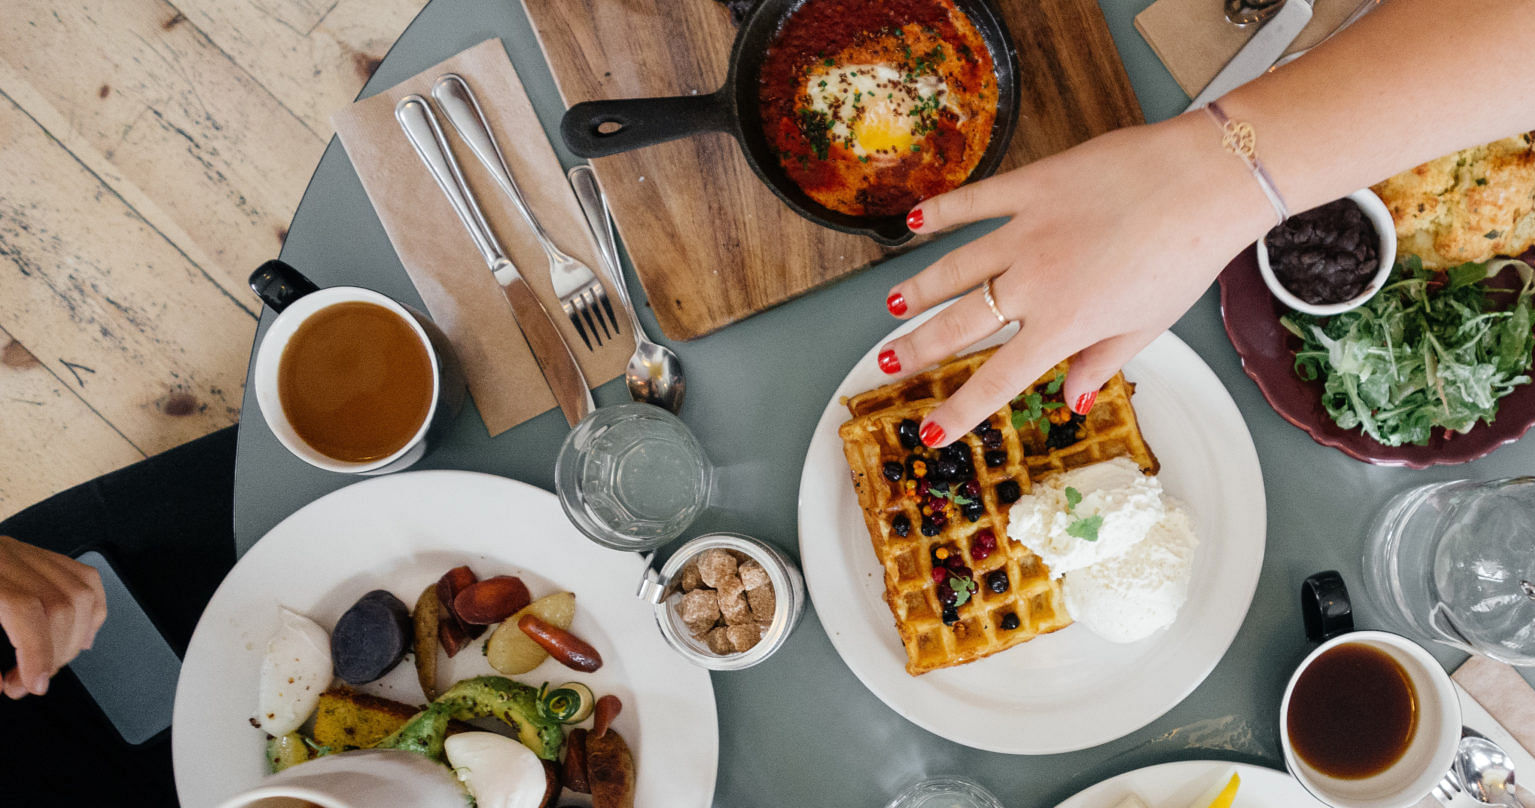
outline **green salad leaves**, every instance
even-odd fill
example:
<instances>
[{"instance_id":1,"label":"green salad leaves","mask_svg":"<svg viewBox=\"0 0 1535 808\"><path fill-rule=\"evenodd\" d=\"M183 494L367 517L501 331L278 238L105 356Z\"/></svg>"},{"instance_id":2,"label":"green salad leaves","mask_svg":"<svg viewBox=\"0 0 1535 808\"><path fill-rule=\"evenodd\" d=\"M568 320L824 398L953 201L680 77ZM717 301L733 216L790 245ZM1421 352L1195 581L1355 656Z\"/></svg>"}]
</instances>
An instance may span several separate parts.
<instances>
[{"instance_id":1,"label":"green salad leaves","mask_svg":"<svg viewBox=\"0 0 1535 808\"><path fill-rule=\"evenodd\" d=\"M1360 308L1325 319L1292 312L1280 322L1305 343L1295 356L1295 371L1302 379L1323 381L1323 406L1340 428L1359 428L1385 446L1426 445L1433 427L1465 433L1480 421L1493 422L1499 400L1519 385L1529 383L1535 316L1535 268L1514 259L1465 264L1442 273L1424 269L1416 256L1398 262L1382 291ZM1492 288L1488 282L1512 265L1521 282L1518 288ZM1500 291L1513 302L1500 304L1490 297Z\"/></svg>"}]
</instances>

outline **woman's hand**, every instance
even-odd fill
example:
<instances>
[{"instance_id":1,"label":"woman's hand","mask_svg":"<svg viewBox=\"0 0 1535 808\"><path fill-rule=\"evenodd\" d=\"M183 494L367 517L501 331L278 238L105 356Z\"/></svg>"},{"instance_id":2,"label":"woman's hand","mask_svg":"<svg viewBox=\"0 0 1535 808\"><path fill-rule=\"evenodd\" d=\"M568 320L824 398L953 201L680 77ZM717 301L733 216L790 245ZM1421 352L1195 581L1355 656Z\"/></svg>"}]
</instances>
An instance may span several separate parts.
<instances>
[{"instance_id":1,"label":"woman's hand","mask_svg":"<svg viewBox=\"0 0 1535 808\"><path fill-rule=\"evenodd\" d=\"M957 249L892 290L886 303L893 315L909 319L962 292L954 304L912 332L891 342L879 353L879 367L890 375L925 368L1000 330L1004 324L984 301L981 285L992 278L995 304L1007 321L1021 321L1021 330L922 423L921 439L930 446L944 446L999 409L1063 358L1074 357L1063 392L1073 411L1087 413L1099 389L1127 361L1180 317L1235 254L1274 224L1274 213L1240 159L1222 150L1220 130L1199 111L1161 124L1114 131L1060 154L928 200L913 210L907 222L918 233L929 233L973 221L1002 217L1011 219L995 232Z\"/></svg>"},{"instance_id":2,"label":"woman's hand","mask_svg":"<svg viewBox=\"0 0 1535 808\"><path fill-rule=\"evenodd\" d=\"M51 677L82 650L89 648L106 617L106 601L98 571L67 557L0 535L0 624L16 651L17 667L3 673L3 692L13 700L30 694L43 695Z\"/></svg>"}]
</instances>

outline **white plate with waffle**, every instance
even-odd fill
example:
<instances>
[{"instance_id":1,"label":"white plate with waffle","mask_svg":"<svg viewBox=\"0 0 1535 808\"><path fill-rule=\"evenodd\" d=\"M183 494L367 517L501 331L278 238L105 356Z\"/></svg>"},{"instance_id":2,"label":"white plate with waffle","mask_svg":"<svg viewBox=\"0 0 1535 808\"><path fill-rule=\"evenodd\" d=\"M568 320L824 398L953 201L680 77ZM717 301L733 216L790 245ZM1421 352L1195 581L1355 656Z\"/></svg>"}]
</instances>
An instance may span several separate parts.
<instances>
[{"instance_id":1,"label":"white plate with waffle","mask_svg":"<svg viewBox=\"0 0 1535 808\"><path fill-rule=\"evenodd\" d=\"M1137 387L1133 400L1142 433L1161 464L1159 477L1167 493L1187 506L1200 538L1187 599L1173 625L1140 642L1116 646L1076 624L973 662L913 676L906 671L907 655L885 600L884 570L874 552L837 429L851 417L842 401L890 381L876 368L875 353L890 338L909 331L931 314L904 324L865 355L834 392L814 432L801 479L799 503L800 550L805 579L819 619L844 662L872 692L902 716L937 735L974 748L1010 754L1053 754L1095 746L1129 734L1163 715L1197 687L1221 659L1245 617L1259 578L1266 537L1265 497L1257 453L1239 411L1215 373L1178 337L1164 333L1124 367L1124 376ZM1013 333L1008 329L962 353L998 344Z\"/></svg>"}]
</instances>

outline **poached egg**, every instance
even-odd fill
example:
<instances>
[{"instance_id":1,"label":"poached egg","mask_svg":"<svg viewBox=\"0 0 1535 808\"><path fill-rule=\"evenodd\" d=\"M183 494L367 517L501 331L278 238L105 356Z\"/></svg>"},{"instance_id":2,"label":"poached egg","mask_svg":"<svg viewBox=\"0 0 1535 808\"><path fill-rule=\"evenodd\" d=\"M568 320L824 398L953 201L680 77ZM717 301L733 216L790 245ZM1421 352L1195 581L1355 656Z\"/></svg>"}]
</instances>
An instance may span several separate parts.
<instances>
[{"instance_id":1,"label":"poached egg","mask_svg":"<svg viewBox=\"0 0 1535 808\"><path fill-rule=\"evenodd\" d=\"M912 75L881 64L834 65L810 75L805 86L811 110L825 116L830 123L831 141L844 145L860 157L894 157L912 150L931 127L930 118L940 107L955 108L947 99L949 91L945 80L937 74Z\"/></svg>"},{"instance_id":2,"label":"poached egg","mask_svg":"<svg viewBox=\"0 0 1535 808\"><path fill-rule=\"evenodd\" d=\"M284 607L280 609L280 626L268 641L260 673L257 725L271 736L278 737L297 730L317 708L320 695L330 686L333 676L329 634L321 627L306 617Z\"/></svg>"}]
</instances>

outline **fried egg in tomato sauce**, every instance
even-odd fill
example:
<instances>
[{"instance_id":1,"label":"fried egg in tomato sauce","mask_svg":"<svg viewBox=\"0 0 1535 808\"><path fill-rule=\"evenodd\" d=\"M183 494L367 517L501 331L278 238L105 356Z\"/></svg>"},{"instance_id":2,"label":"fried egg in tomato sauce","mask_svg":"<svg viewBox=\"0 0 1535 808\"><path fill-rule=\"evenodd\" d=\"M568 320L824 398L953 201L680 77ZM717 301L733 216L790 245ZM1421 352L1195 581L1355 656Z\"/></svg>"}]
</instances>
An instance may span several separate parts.
<instances>
[{"instance_id":1,"label":"fried egg in tomato sauce","mask_svg":"<svg viewBox=\"0 0 1535 808\"><path fill-rule=\"evenodd\" d=\"M902 215L923 199L955 188L968 178L988 146L997 111L998 92L991 56L973 23L948 0L807 0L785 23L767 53L761 73L760 100L766 134L785 171L812 199L831 209L857 216Z\"/></svg>"}]
</instances>

